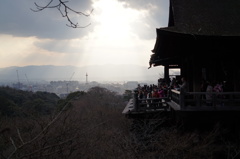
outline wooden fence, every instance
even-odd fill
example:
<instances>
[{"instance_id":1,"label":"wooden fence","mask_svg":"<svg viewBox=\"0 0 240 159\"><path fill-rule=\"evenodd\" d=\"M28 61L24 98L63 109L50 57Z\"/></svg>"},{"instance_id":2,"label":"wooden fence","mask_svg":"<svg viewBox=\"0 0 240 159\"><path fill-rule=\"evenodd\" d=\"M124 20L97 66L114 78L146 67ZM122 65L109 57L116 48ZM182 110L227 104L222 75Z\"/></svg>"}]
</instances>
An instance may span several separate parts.
<instances>
[{"instance_id":1,"label":"wooden fence","mask_svg":"<svg viewBox=\"0 0 240 159\"><path fill-rule=\"evenodd\" d=\"M169 99L168 97L156 98L147 98L139 99L137 95L137 93L134 93L133 103L134 107L134 110L137 111L142 111L159 110L167 110L168 108L167 102Z\"/></svg>"},{"instance_id":2,"label":"wooden fence","mask_svg":"<svg viewBox=\"0 0 240 159\"><path fill-rule=\"evenodd\" d=\"M133 103L135 112L136 111L140 111L155 110L160 109L164 110L168 110L171 105L171 103L177 105L179 109L177 110L186 110L186 108L190 106L193 108L206 107L210 109L212 108L210 107L224 107L226 111L229 108L233 109L240 110L240 92L213 92L209 93L205 92L186 92L184 93L179 91L173 90L169 90L169 93L167 97L159 98L153 98L139 99L137 95L137 93L134 93Z\"/></svg>"}]
</instances>

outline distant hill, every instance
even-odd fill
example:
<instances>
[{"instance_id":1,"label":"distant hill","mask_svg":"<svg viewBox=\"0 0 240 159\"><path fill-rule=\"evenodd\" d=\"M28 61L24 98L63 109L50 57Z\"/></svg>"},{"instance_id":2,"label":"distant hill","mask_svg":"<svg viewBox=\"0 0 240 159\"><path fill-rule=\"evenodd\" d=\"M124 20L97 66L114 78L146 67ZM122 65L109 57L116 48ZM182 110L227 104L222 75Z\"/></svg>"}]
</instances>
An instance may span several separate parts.
<instances>
[{"instance_id":1,"label":"distant hill","mask_svg":"<svg viewBox=\"0 0 240 159\"><path fill-rule=\"evenodd\" d=\"M0 68L0 82L6 81L11 82L17 82L19 77L20 82L27 82L27 78L29 81L44 80L48 81L59 80L69 80L72 76L71 80L84 81L86 80L86 72L88 75L88 80L91 81L154 81L158 79L163 73L163 67L157 67L149 69L143 66L129 65L110 65L88 66L83 67L69 66L61 66L45 65L40 66L27 66L21 67L11 66L13 67Z\"/></svg>"}]
</instances>

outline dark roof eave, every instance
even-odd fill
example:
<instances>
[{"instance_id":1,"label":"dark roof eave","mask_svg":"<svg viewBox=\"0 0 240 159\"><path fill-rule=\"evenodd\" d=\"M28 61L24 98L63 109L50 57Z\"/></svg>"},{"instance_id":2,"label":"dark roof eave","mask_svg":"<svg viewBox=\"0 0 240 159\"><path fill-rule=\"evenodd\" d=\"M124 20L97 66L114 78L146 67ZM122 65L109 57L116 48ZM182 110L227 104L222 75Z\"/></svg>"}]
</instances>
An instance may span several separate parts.
<instances>
[{"instance_id":1,"label":"dark roof eave","mask_svg":"<svg viewBox=\"0 0 240 159\"><path fill-rule=\"evenodd\" d=\"M240 50L236 47L238 47L235 43L240 40L240 36L228 36L210 35L206 35L188 34L179 32L171 31L165 28L159 28L161 29L157 29L157 37L155 45L153 50L151 51L154 53L149 62L150 64L151 65L156 66L172 64L173 59L172 61L171 59L182 56L188 56L188 55L190 51L188 50L192 50L199 51L195 48L204 50L205 49L213 48L217 50L229 50L227 51Z\"/></svg>"},{"instance_id":2,"label":"dark roof eave","mask_svg":"<svg viewBox=\"0 0 240 159\"><path fill-rule=\"evenodd\" d=\"M179 30L178 28L174 27L162 27L164 28L159 28L155 29L157 30L157 37L159 34L166 35L170 35L174 34L179 36L194 36L213 37L240 37L240 34L232 33L231 34L223 33L220 34L220 33L207 32L201 31L201 29L200 27L197 31L183 30Z\"/></svg>"}]
</instances>

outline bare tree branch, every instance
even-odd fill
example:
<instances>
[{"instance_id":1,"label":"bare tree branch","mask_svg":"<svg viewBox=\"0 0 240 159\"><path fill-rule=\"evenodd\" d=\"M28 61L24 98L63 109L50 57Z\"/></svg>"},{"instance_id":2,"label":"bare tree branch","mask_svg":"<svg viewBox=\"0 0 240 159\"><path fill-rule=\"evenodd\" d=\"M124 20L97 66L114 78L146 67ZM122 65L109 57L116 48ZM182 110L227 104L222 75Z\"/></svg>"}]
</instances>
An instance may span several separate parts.
<instances>
[{"instance_id":1,"label":"bare tree branch","mask_svg":"<svg viewBox=\"0 0 240 159\"><path fill-rule=\"evenodd\" d=\"M20 132L18 128L17 131L19 138L22 143L23 145L24 143L24 141L23 140Z\"/></svg>"},{"instance_id":2,"label":"bare tree branch","mask_svg":"<svg viewBox=\"0 0 240 159\"><path fill-rule=\"evenodd\" d=\"M54 147L58 147L65 144L73 141L77 138L82 134L88 132L89 134L90 130L93 130L98 127L109 122L111 120L107 120L107 121L102 122L98 124L88 128L81 132L78 132L75 134L70 138L66 140L52 145L46 146L40 149L34 151L28 154L24 154L26 155L19 157L21 158L28 157L32 155L47 149L50 149ZM53 154L58 152L61 150L55 150L57 151L50 153ZM45 154L45 156L51 155L49 154Z\"/></svg>"},{"instance_id":3,"label":"bare tree branch","mask_svg":"<svg viewBox=\"0 0 240 159\"><path fill-rule=\"evenodd\" d=\"M17 150L17 146L16 146L14 141L10 136L10 142L11 140L13 147L14 145L14 150L16 151Z\"/></svg>"},{"instance_id":4,"label":"bare tree branch","mask_svg":"<svg viewBox=\"0 0 240 159\"><path fill-rule=\"evenodd\" d=\"M9 159L15 154L17 150L22 148L24 146L30 144L34 141L38 139L42 134L44 134L45 131L58 119L59 119L60 115L64 112L69 105L69 103L72 101L68 101L64 106L60 112L45 126L47 127L44 127L42 131L37 134L34 138L26 142L23 142L23 140L21 136L19 130L18 133L19 137L22 142L23 143L19 146L16 146L14 141L10 136L10 139L12 143L12 144L14 147L14 151L12 151L12 152L8 157L8 159Z\"/></svg>"},{"instance_id":5,"label":"bare tree branch","mask_svg":"<svg viewBox=\"0 0 240 159\"><path fill-rule=\"evenodd\" d=\"M71 8L67 5L65 4L69 2L67 1L57 0L60 2L56 5L53 5L54 0L50 0L48 4L44 6L41 6L36 3L36 2L34 3L36 7L36 9L31 9L32 11L37 12L43 11L45 9L50 9L54 8L58 9L58 10L64 18L68 18L67 19L69 23L70 24L65 24L69 27L76 28L83 28L87 27L92 24L91 23L87 24L88 25L80 26L77 22L73 22L69 16L69 14L70 12L87 17L90 16L93 11L93 9L91 10L89 14L84 13L79 11L77 11Z\"/></svg>"}]
</instances>

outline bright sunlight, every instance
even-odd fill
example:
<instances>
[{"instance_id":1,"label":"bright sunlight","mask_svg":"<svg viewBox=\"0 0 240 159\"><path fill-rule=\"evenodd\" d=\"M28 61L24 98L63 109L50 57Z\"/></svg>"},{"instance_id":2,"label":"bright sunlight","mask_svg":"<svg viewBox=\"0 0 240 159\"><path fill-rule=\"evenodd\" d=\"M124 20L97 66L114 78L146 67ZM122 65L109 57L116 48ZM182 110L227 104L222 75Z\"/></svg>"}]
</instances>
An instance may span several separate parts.
<instances>
[{"instance_id":1,"label":"bright sunlight","mask_svg":"<svg viewBox=\"0 0 240 159\"><path fill-rule=\"evenodd\" d=\"M92 19L95 23L94 30L88 37L89 42L86 50L86 54L82 56L82 61L84 58L84 61L91 65L97 64L137 64L141 63L147 65L148 65L149 53L152 48L148 41L141 41L135 33L133 33L133 30L136 29L134 23L143 19L144 19L147 12L142 10L138 10L131 8L125 6L128 5L124 2L120 2L116 0L95 0L93 4L94 12ZM142 59L138 59L139 54L146 54L143 62ZM151 45L153 42L151 40Z\"/></svg>"},{"instance_id":2,"label":"bright sunlight","mask_svg":"<svg viewBox=\"0 0 240 159\"><path fill-rule=\"evenodd\" d=\"M130 31L131 31L131 22L134 21L139 18L140 14L139 11L124 7L125 3L114 0L99 0L101 1L96 1L94 4L95 12L96 10L95 17L94 15L96 21L100 24L97 29L99 36L104 37L110 40L117 40L115 39L122 40L128 38L132 37L133 36Z\"/></svg>"}]
</instances>

